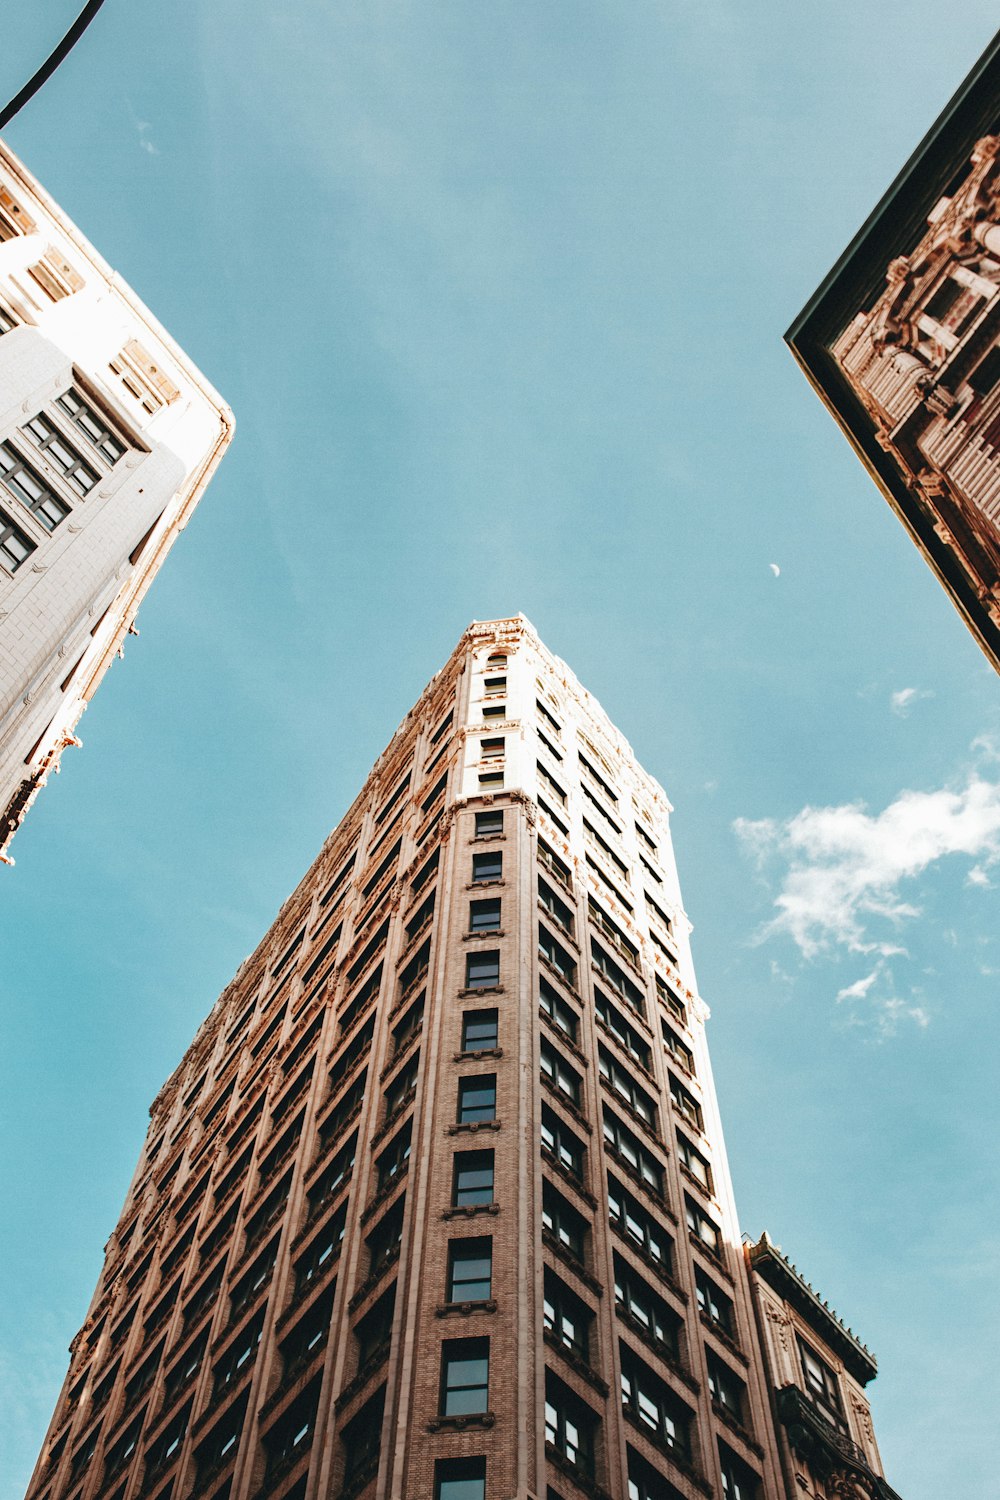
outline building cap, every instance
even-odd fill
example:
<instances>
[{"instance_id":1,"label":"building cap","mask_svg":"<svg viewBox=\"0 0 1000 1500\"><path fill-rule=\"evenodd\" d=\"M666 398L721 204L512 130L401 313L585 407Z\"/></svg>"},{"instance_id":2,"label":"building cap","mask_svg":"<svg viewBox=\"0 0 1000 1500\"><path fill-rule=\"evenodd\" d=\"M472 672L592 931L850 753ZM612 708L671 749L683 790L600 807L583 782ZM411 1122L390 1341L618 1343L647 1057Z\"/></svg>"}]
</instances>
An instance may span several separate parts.
<instances>
[{"instance_id":1,"label":"building cap","mask_svg":"<svg viewBox=\"0 0 1000 1500\"><path fill-rule=\"evenodd\" d=\"M850 1374L864 1386L877 1375L877 1359L820 1296L764 1230L757 1244L746 1243L747 1256L752 1270L794 1307L817 1334L839 1357Z\"/></svg>"}]
</instances>

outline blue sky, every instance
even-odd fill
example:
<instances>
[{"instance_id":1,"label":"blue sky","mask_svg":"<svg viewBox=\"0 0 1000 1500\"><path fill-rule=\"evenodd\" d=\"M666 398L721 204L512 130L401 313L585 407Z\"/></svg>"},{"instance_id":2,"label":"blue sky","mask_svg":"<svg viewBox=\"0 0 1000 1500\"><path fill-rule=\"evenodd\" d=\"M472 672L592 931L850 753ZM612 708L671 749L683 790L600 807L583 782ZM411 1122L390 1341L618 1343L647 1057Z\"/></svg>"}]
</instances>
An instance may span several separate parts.
<instances>
[{"instance_id":1,"label":"blue sky","mask_svg":"<svg viewBox=\"0 0 1000 1500\"><path fill-rule=\"evenodd\" d=\"M997 1051L1000 719L996 676L783 348L780 335L991 37L996 10L984 0L954 0L947 17L925 0L758 1L458 0L131 2L107 5L66 65L7 132L8 141L225 394L237 413L237 439L81 727L82 740L15 840L16 869L3 875L1 1142L0 1497L22 1495L137 1154L149 1103L217 995L347 807L379 750L469 621L522 610L600 700L675 803L674 832L743 1226L768 1231L880 1357L874 1415L889 1478L905 1500L995 1500L998 1313ZM76 0L20 1L5 18L0 93L13 94L78 8Z\"/></svg>"}]
</instances>

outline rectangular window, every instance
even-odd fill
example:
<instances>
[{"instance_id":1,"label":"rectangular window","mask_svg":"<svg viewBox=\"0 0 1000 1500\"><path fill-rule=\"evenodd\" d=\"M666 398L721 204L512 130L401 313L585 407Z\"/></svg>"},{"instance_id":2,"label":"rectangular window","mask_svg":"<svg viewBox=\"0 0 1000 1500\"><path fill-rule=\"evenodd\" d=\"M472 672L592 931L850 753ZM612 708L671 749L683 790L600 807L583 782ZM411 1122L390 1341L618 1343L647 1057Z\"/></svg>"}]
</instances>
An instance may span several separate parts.
<instances>
[{"instance_id":1,"label":"rectangular window","mask_svg":"<svg viewBox=\"0 0 1000 1500\"><path fill-rule=\"evenodd\" d=\"M344 1476L344 1487L356 1492L360 1490L366 1477L374 1478L378 1467L385 1402L384 1384L376 1393L340 1431L340 1438L345 1453Z\"/></svg>"},{"instance_id":2,"label":"rectangular window","mask_svg":"<svg viewBox=\"0 0 1000 1500\"><path fill-rule=\"evenodd\" d=\"M556 1190L547 1180L543 1179L543 1195L542 1218L543 1227L571 1257L580 1263L584 1264L588 1223Z\"/></svg>"},{"instance_id":3,"label":"rectangular window","mask_svg":"<svg viewBox=\"0 0 1000 1500\"><path fill-rule=\"evenodd\" d=\"M473 854L472 861L472 883L487 883L502 879L502 851L491 851Z\"/></svg>"},{"instance_id":4,"label":"rectangular window","mask_svg":"<svg viewBox=\"0 0 1000 1500\"><path fill-rule=\"evenodd\" d=\"M835 1372L800 1337L798 1342L804 1382L806 1391L827 1421L842 1431L846 1431L839 1385Z\"/></svg>"},{"instance_id":5,"label":"rectangular window","mask_svg":"<svg viewBox=\"0 0 1000 1500\"><path fill-rule=\"evenodd\" d=\"M491 702L484 702L482 710L482 717L487 720L496 719L504 719L506 715L506 707L505 703Z\"/></svg>"},{"instance_id":6,"label":"rectangular window","mask_svg":"<svg viewBox=\"0 0 1000 1500\"><path fill-rule=\"evenodd\" d=\"M722 1251L721 1231L711 1218L689 1196L685 1194L685 1218L690 1233L705 1249L718 1256Z\"/></svg>"},{"instance_id":7,"label":"rectangular window","mask_svg":"<svg viewBox=\"0 0 1000 1500\"><path fill-rule=\"evenodd\" d=\"M500 897L470 902L469 921L469 931L474 933L495 932L500 931L501 915L501 904Z\"/></svg>"},{"instance_id":8,"label":"rectangular window","mask_svg":"<svg viewBox=\"0 0 1000 1500\"><path fill-rule=\"evenodd\" d=\"M146 1461L146 1471L147 1477L164 1469L177 1455L182 1445L187 1432L191 1408L190 1402L169 1423L147 1452Z\"/></svg>"},{"instance_id":9,"label":"rectangular window","mask_svg":"<svg viewBox=\"0 0 1000 1500\"><path fill-rule=\"evenodd\" d=\"M609 1219L614 1230L649 1262L667 1276L672 1275L673 1243L659 1219L654 1217L626 1190L609 1173L608 1188Z\"/></svg>"},{"instance_id":10,"label":"rectangular window","mask_svg":"<svg viewBox=\"0 0 1000 1500\"><path fill-rule=\"evenodd\" d=\"M468 954L466 958L466 968L465 989L497 988L500 981L500 959L499 950L487 950Z\"/></svg>"},{"instance_id":11,"label":"rectangular window","mask_svg":"<svg viewBox=\"0 0 1000 1500\"><path fill-rule=\"evenodd\" d=\"M656 978L657 997L681 1025L687 1026L687 1012L683 1001L663 981L657 973Z\"/></svg>"},{"instance_id":12,"label":"rectangular window","mask_svg":"<svg viewBox=\"0 0 1000 1500\"><path fill-rule=\"evenodd\" d=\"M558 831L562 834L564 838L569 838L569 830L567 826L544 799L539 795L537 799L539 808Z\"/></svg>"},{"instance_id":13,"label":"rectangular window","mask_svg":"<svg viewBox=\"0 0 1000 1500\"><path fill-rule=\"evenodd\" d=\"M689 1174L709 1193L714 1192L712 1173L708 1162L681 1133L677 1131L676 1136L678 1159Z\"/></svg>"},{"instance_id":14,"label":"rectangular window","mask_svg":"<svg viewBox=\"0 0 1000 1500\"><path fill-rule=\"evenodd\" d=\"M694 1128L703 1133L704 1127L701 1107L689 1090L676 1078L674 1074L670 1072L669 1079L669 1089L671 1098L675 1107Z\"/></svg>"},{"instance_id":15,"label":"rectangular window","mask_svg":"<svg viewBox=\"0 0 1000 1500\"><path fill-rule=\"evenodd\" d=\"M265 1312L264 1308L248 1323L237 1338L232 1341L223 1356L216 1364L213 1375L213 1397L218 1398L232 1390L255 1358L262 1334Z\"/></svg>"},{"instance_id":16,"label":"rectangular window","mask_svg":"<svg viewBox=\"0 0 1000 1500\"><path fill-rule=\"evenodd\" d=\"M684 1500L683 1495L631 1447L627 1444L628 1482L628 1500Z\"/></svg>"},{"instance_id":17,"label":"rectangular window","mask_svg":"<svg viewBox=\"0 0 1000 1500\"><path fill-rule=\"evenodd\" d=\"M590 1329L594 1315L591 1309L562 1282L550 1269L545 1267L543 1282L543 1321L545 1332L580 1358L587 1360L589 1355Z\"/></svg>"},{"instance_id":18,"label":"rectangular window","mask_svg":"<svg viewBox=\"0 0 1000 1500\"><path fill-rule=\"evenodd\" d=\"M411 1147L412 1117L394 1137L389 1146L381 1153L376 1162L376 1175L379 1192L387 1189L390 1183L403 1176L408 1167Z\"/></svg>"},{"instance_id":19,"label":"rectangular window","mask_svg":"<svg viewBox=\"0 0 1000 1500\"><path fill-rule=\"evenodd\" d=\"M588 820L584 817L583 824L585 840L608 860L626 885L632 884L628 866L607 843Z\"/></svg>"},{"instance_id":20,"label":"rectangular window","mask_svg":"<svg viewBox=\"0 0 1000 1500\"><path fill-rule=\"evenodd\" d=\"M608 1030L619 1044L647 1073L651 1072L652 1060L650 1048L637 1030L621 1014L604 994L595 987L594 998L595 1013L599 1022Z\"/></svg>"},{"instance_id":21,"label":"rectangular window","mask_svg":"<svg viewBox=\"0 0 1000 1500\"><path fill-rule=\"evenodd\" d=\"M583 1083L580 1074L568 1065L555 1048L543 1039L540 1048L540 1066L542 1078L553 1088L564 1095L574 1107L579 1108Z\"/></svg>"},{"instance_id":22,"label":"rectangular window","mask_svg":"<svg viewBox=\"0 0 1000 1500\"><path fill-rule=\"evenodd\" d=\"M462 1051L468 1053L494 1049L498 1046L498 1011L494 1009L475 1011L467 1011L462 1016Z\"/></svg>"},{"instance_id":23,"label":"rectangular window","mask_svg":"<svg viewBox=\"0 0 1000 1500\"><path fill-rule=\"evenodd\" d=\"M544 976L539 976L539 1000L540 1008L553 1024L559 1029L575 1044L578 1036L579 1018L575 1011L560 995Z\"/></svg>"},{"instance_id":24,"label":"rectangular window","mask_svg":"<svg viewBox=\"0 0 1000 1500\"><path fill-rule=\"evenodd\" d=\"M494 1152L490 1150L457 1152L454 1157L452 1203L456 1207L465 1207L481 1204L488 1204L494 1202Z\"/></svg>"},{"instance_id":25,"label":"rectangular window","mask_svg":"<svg viewBox=\"0 0 1000 1500\"><path fill-rule=\"evenodd\" d=\"M9 310L0 304L0 335L7 333L17 326L17 321Z\"/></svg>"},{"instance_id":26,"label":"rectangular window","mask_svg":"<svg viewBox=\"0 0 1000 1500\"><path fill-rule=\"evenodd\" d=\"M442 1346L440 1397L440 1413L446 1417L488 1412L489 1338L445 1340Z\"/></svg>"},{"instance_id":27,"label":"rectangular window","mask_svg":"<svg viewBox=\"0 0 1000 1500\"><path fill-rule=\"evenodd\" d=\"M599 774L595 768L582 754L578 752L580 764L584 772L602 792L614 806L618 803L619 798L607 781Z\"/></svg>"},{"instance_id":28,"label":"rectangular window","mask_svg":"<svg viewBox=\"0 0 1000 1500\"><path fill-rule=\"evenodd\" d=\"M481 792L492 794L503 789L504 783L503 770L493 772L481 773L478 778L478 782Z\"/></svg>"},{"instance_id":29,"label":"rectangular window","mask_svg":"<svg viewBox=\"0 0 1000 1500\"><path fill-rule=\"evenodd\" d=\"M727 1336L733 1338L735 1334L735 1317L734 1304L730 1297L717 1286L700 1267L695 1267L695 1280L698 1305L701 1314Z\"/></svg>"},{"instance_id":30,"label":"rectangular window","mask_svg":"<svg viewBox=\"0 0 1000 1500\"><path fill-rule=\"evenodd\" d=\"M322 1232L316 1236L306 1253L295 1264L295 1289L297 1295L321 1280L335 1263L340 1253L346 1227L347 1205L345 1201L331 1218Z\"/></svg>"},{"instance_id":31,"label":"rectangular window","mask_svg":"<svg viewBox=\"0 0 1000 1500\"><path fill-rule=\"evenodd\" d=\"M638 1177L646 1188L659 1197L663 1198L663 1169L659 1162L613 1112L604 1107L603 1114L603 1132L606 1147Z\"/></svg>"},{"instance_id":32,"label":"rectangular window","mask_svg":"<svg viewBox=\"0 0 1000 1500\"><path fill-rule=\"evenodd\" d=\"M634 1327L669 1360L678 1360L680 1348L680 1332L684 1322L670 1307L632 1268L616 1251L614 1261L616 1305L620 1316Z\"/></svg>"},{"instance_id":33,"label":"rectangular window","mask_svg":"<svg viewBox=\"0 0 1000 1500\"><path fill-rule=\"evenodd\" d=\"M618 994L641 1018L645 1020L645 1001L641 990L610 957L596 941L592 939L591 944L592 961L595 968Z\"/></svg>"},{"instance_id":34,"label":"rectangular window","mask_svg":"<svg viewBox=\"0 0 1000 1500\"><path fill-rule=\"evenodd\" d=\"M567 794L541 763L537 761L536 766L539 783L548 796L553 797L560 807L566 808L568 804Z\"/></svg>"},{"instance_id":35,"label":"rectangular window","mask_svg":"<svg viewBox=\"0 0 1000 1500\"><path fill-rule=\"evenodd\" d=\"M419 1053L416 1053L406 1065L402 1067L384 1093L385 1109L384 1119L387 1123L409 1103L415 1092L417 1074L419 1066Z\"/></svg>"},{"instance_id":36,"label":"rectangular window","mask_svg":"<svg viewBox=\"0 0 1000 1500\"><path fill-rule=\"evenodd\" d=\"M631 1072L616 1059L606 1047L598 1046L599 1073L604 1083L611 1088L638 1118L653 1131L657 1129L657 1115L654 1101L635 1080Z\"/></svg>"},{"instance_id":37,"label":"rectangular window","mask_svg":"<svg viewBox=\"0 0 1000 1500\"><path fill-rule=\"evenodd\" d=\"M484 689L487 694L503 694L506 690L506 676L493 676L491 677L486 677L484 683Z\"/></svg>"},{"instance_id":38,"label":"rectangular window","mask_svg":"<svg viewBox=\"0 0 1000 1500\"><path fill-rule=\"evenodd\" d=\"M625 1345L620 1343L621 1361L621 1385L623 1409L630 1418L651 1437L654 1443L686 1461L690 1461L693 1412Z\"/></svg>"},{"instance_id":39,"label":"rectangular window","mask_svg":"<svg viewBox=\"0 0 1000 1500\"><path fill-rule=\"evenodd\" d=\"M475 813L475 837L480 838L503 835L503 811L488 810L483 812Z\"/></svg>"},{"instance_id":40,"label":"rectangular window","mask_svg":"<svg viewBox=\"0 0 1000 1500\"><path fill-rule=\"evenodd\" d=\"M22 460L14 448L8 443L1 443L0 448L0 481L10 494L24 505L49 532L53 531L70 513L70 507L63 502L34 470Z\"/></svg>"},{"instance_id":41,"label":"rectangular window","mask_svg":"<svg viewBox=\"0 0 1000 1500\"><path fill-rule=\"evenodd\" d=\"M434 1472L434 1500L486 1500L486 1457L467 1458L436 1460Z\"/></svg>"},{"instance_id":42,"label":"rectangular window","mask_svg":"<svg viewBox=\"0 0 1000 1500\"><path fill-rule=\"evenodd\" d=\"M73 424L89 441L108 464L113 466L126 452L126 445L92 406L80 396L79 392L71 388L57 398L57 403Z\"/></svg>"},{"instance_id":43,"label":"rectangular window","mask_svg":"<svg viewBox=\"0 0 1000 1500\"><path fill-rule=\"evenodd\" d=\"M397 1055L403 1051L422 1028L424 1009L424 997L422 994L409 1008L404 1014L400 1021L394 1026L392 1034L393 1044L393 1055Z\"/></svg>"},{"instance_id":44,"label":"rectangular window","mask_svg":"<svg viewBox=\"0 0 1000 1500\"><path fill-rule=\"evenodd\" d=\"M598 1416L550 1371L546 1369L545 1382L545 1438L569 1463L589 1478L595 1475L595 1434L599 1421Z\"/></svg>"},{"instance_id":45,"label":"rectangular window","mask_svg":"<svg viewBox=\"0 0 1000 1500\"><path fill-rule=\"evenodd\" d=\"M541 1119L541 1143L543 1151L574 1179L582 1184L584 1178L585 1150L583 1144L548 1106L543 1105Z\"/></svg>"},{"instance_id":46,"label":"rectangular window","mask_svg":"<svg viewBox=\"0 0 1000 1500\"><path fill-rule=\"evenodd\" d=\"M405 1204L405 1194L401 1194L394 1202L392 1206L366 1238L366 1243L369 1254L369 1276L374 1278L380 1275L398 1256L402 1239Z\"/></svg>"},{"instance_id":47,"label":"rectangular window","mask_svg":"<svg viewBox=\"0 0 1000 1500\"><path fill-rule=\"evenodd\" d=\"M690 1074L694 1074L694 1061L692 1051L667 1022L661 1016L661 1030L665 1047L667 1051L677 1064L684 1068Z\"/></svg>"},{"instance_id":48,"label":"rectangular window","mask_svg":"<svg viewBox=\"0 0 1000 1500\"><path fill-rule=\"evenodd\" d=\"M396 1294L396 1286L394 1282L356 1325L354 1332L358 1348L358 1371L374 1365L387 1354L391 1340ZM329 1317L323 1320L322 1329L324 1340L328 1332Z\"/></svg>"},{"instance_id":49,"label":"rectangular window","mask_svg":"<svg viewBox=\"0 0 1000 1500\"><path fill-rule=\"evenodd\" d=\"M505 754L505 740L502 736L495 738L484 738L480 743L480 760L488 760L503 759Z\"/></svg>"},{"instance_id":50,"label":"rectangular window","mask_svg":"<svg viewBox=\"0 0 1000 1500\"><path fill-rule=\"evenodd\" d=\"M561 737L562 733L562 727L546 706L542 703L540 699L536 699L536 708L540 717L554 734Z\"/></svg>"},{"instance_id":51,"label":"rectangular window","mask_svg":"<svg viewBox=\"0 0 1000 1500\"><path fill-rule=\"evenodd\" d=\"M496 1074L468 1076L459 1080L457 1119L459 1123L470 1123L496 1119Z\"/></svg>"},{"instance_id":52,"label":"rectangular window","mask_svg":"<svg viewBox=\"0 0 1000 1500\"><path fill-rule=\"evenodd\" d=\"M13 573L22 565L36 548L37 544L30 539L4 512L0 510L0 557Z\"/></svg>"},{"instance_id":53,"label":"rectangular window","mask_svg":"<svg viewBox=\"0 0 1000 1500\"><path fill-rule=\"evenodd\" d=\"M554 920L571 936L573 935L574 921L572 909L561 898L546 881L539 877L538 882L538 898L540 903Z\"/></svg>"},{"instance_id":54,"label":"rectangular window","mask_svg":"<svg viewBox=\"0 0 1000 1500\"><path fill-rule=\"evenodd\" d=\"M98 471L85 461L82 456L41 413L26 424L25 430L29 433L49 461L64 475L79 494L84 495L90 491L99 480Z\"/></svg>"},{"instance_id":55,"label":"rectangular window","mask_svg":"<svg viewBox=\"0 0 1000 1500\"><path fill-rule=\"evenodd\" d=\"M484 1301L490 1300L492 1293L492 1237L453 1240L449 1246L447 1300L450 1304Z\"/></svg>"},{"instance_id":56,"label":"rectangular window","mask_svg":"<svg viewBox=\"0 0 1000 1500\"><path fill-rule=\"evenodd\" d=\"M710 1391L713 1403L740 1425L744 1425L745 1415L746 1388L744 1384L728 1366L710 1351L707 1356L707 1365Z\"/></svg>"},{"instance_id":57,"label":"rectangular window","mask_svg":"<svg viewBox=\"0 0 1000 1500\"><path fill-rule=\"evenodd\" d=\"M572 987L576 986L577 965L575 959L541 924L539 928L538 945L540 956L549 963L566 983Z\"/></svg>"}]
</instances>

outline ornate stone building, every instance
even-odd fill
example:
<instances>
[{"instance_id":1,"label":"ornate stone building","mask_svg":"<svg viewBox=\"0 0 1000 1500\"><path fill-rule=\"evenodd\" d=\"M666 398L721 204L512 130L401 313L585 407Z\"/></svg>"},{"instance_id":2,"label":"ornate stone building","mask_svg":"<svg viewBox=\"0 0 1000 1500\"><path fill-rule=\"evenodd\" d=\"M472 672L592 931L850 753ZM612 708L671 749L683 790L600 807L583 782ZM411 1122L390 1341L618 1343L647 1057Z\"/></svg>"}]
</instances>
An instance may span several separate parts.
<instances>
[{"instance_id":1,"label":"ornate stone building","mask_svg":"<svg viewBox=\"0 0 1000 1500\"><path fill-rule=\"evenodd\" d=\"M667 798L593 699L520 617L472 625L399 729L352 806L258 948L222 995L152 1108L150 1128L29 1492L32 1500L660 1500L894 1499L883 1479L861 1388L875 1364L766 1241L746 1252L741 1244L675 863Z\"/></svg>"},{"instance_id":2,"label":"ornate stone building","mask_svg":"<svg viewBox=\"0 0 1000 1500\"><path fill-rule=\"evenodd\" d=\"M990 659L1000 669L1000 156L1000 51L995 41L787 336L793 350L946 587Z\"/></svg>"},{"instance_id":3,"label":"ornate stone building","mask_svg":"<svg viewBox=\"0 0 1000 1500\"><path fill-rule=\"evenodd\" d=\"M38 790L75 737L77 722L133 624L139 603L191 514L233 433L231 413L194 365L8 149L0 143L0 859Z\"/></svg>"}]
</instances>

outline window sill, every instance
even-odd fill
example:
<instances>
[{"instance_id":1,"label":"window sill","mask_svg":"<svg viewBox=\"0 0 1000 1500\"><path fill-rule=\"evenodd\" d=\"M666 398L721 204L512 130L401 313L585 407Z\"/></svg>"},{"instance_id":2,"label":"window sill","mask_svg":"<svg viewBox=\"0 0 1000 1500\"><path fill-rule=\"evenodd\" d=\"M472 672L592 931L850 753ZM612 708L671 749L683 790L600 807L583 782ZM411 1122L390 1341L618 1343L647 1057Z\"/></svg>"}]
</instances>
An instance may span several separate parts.
<instances>
[{"instance_id":1,"label":"window sill","mask_svg":"<svg viewBox=\"0 0 1000 1500\"><path fill-rule=\"evenodd\" d=\"M426 1424L426 1430L431 1433L435 1433L443 1431L453 1431L460 1432L469 1429L489 1429L495 1426L496 1419L495 1414L489 1411L481 1413L469 1413L455 1416L441 1415Z\"/></svg>"},{"instance_id":2,"label":"window sill","mask_svg":"<svg viewBox=\"0 0 1000 1500\"><path fill-rule=\"evenodd\" d=\"M460 989L458 993L459 998L467 998L473 996L484 994L500 994L504 993L504 985L488 985L468 987Z\"/></svg>"},{"instance_id":3,"label":"window sill","mask_svg":"<svg viewBox=\"0 0 1000 1500\"><path fill-rule=\"evenodd\" d=\"M466 885L465 889L469 891L479 890L489 888L499 888L505 886L506 882L503 878L488 878L477 880L473 880Z\"/></svg>"},{"instance_id":4,"label":"window sill","mask_svg":"<svg viewBox=\"0 0 1000 1500\"><path fill-rule=\"evenodd\" d=\"M557 1351L575 1373L606 1398L609 1393L609 1387L606 1381L591 1368L585 1357L570 1347L550 1330L546 1329L543 1335L544 1341L547 1346Z\"/></svg>"},{"instance_id":5,"label":"window sill","mask_svg":"<svg viewBox=\"0 0 1000 1500\"><path fill-rule=\"evenodd\" d=\"M736 1435L748 1449L759 1457L763 1457L763 1450L739 1418L723 1405L713 1399L712 1404L712 1410L715 1416Z\"/></svg>"},{"instance_id":6,"label":"window sill","mask_svg":"<svg viewBox=\"0 0 1000 1500\"><path fill-rule=\"evenodd\" d=\"M442 1318L456 1315L467 1317L479 1313L491 1314L497 1312L497 1304L494 1298L457 1303L447 1303L439 1304L435 1309L435 1317Z\"/></svg>"},{"instance_id":7,"label":"window sill","mask_svg":"<svg viewBox=\"0 0 1000 1500\"><path fill-rule=\"evenodd\" d=\"M448 1221L462 1217L471 1218L482 1214L494 1216L500 1212L500 1206L497 1201L486 1203L459 1205L452 1205L442 1211L441 1216L443 1220Z\"/></svg>"},{"instance_id":8,"label":"window sill","mask_svg":"<svg viewBox=\"0 0 1000 1500\"><path fill-rule=\"evenodd\" d=\"M726 1264L721 1252L714 1250L689 1229L688 1235L691 1245L702 1253L719 1273L721 1274L733 1285L734 1279Z\"/></svg>"},{"instance_id":9,"label":"window sill","mask_svg":"<svg viewBox=\"0 0 1000 1500\"><path fill-rule=\"evenodd\" d=\"M590 1476L569 1459L556 1445L546 1438L545 1447L546 1460L567 1477L576 1486L593 1500L612 1500L610 1494L605 1490Z\"/></svg>"},{"instance_id":10,"label":"window sill","mask_svg":"<svg viewBox=\"0 0 1000 1500\"><path fill-rule=\"evenodd\" d=\"M737 1343L734 1338L704 1311L700 1311L699 1315L701 1323L723 1344L725 1348L745 1366L749 1367L749 1360Z\"/></svg>"},{"instance_id":11,"label":"window sill","mask_svg":"<svg viewBox=\"0 0 1000 1500\"><path fill-rule=\"evenodd\" d=\"M542 1244L555 1255L592 1291L599 1297L603 1296L603 1286L587 1269L568 1247L553 1233L543 1226L542 1231Z\"/></svg>"},{"instance_id":12,"label":"window sill","mask_svg":"<svg viewBox=\"0 0 1000 1500\"><path fill-rule=\"evenodd\" d=\"M496 1047L464 1051L456 1051L453 1055L454 1062L459 1063L465 1061L478 1061L490 1058L500 1059L504 1056L502 1047Z\"/></svg>"},{"instance_id":13,"label":"window sill","mask_svg":"<svg viewBox=\"0 0 1000 1500\"><path fill-rule=\"evenodd\" d=\"M580 1178L563 1165L553 1153L542 1147L541 1154L543 1162L559 1175L566 1182L571 1186L581 1199L593 1209L597 1208L597 1201L593 1194L587 1189Z\"/></svg>"},{"instance_id":14,"label":"window sill","mask_svg":"<svg viewBox=\"0 0 1000 1500\"><path fill-rule=\"evenodd\" d=\"M549 1096L570 1115L576 1125L583 1129L589 1134L593 1134L593 1126L589 1120L565 1092L554 1083L545 1072L540 1072L540 1079Z\"/></svg>"},{"instance_id":15,"label":"window sill","mask_svg":"<svg viewBox=\"0 0 1000 1500\"><path fill-rule=\"evenodd\" d=\"M450 1136L481 1131L498 1131L501 1127L500 1119L495 1119L461 1122L457 1122L447 1127L446 1133Z\"/></svg>"}]
</instances>

